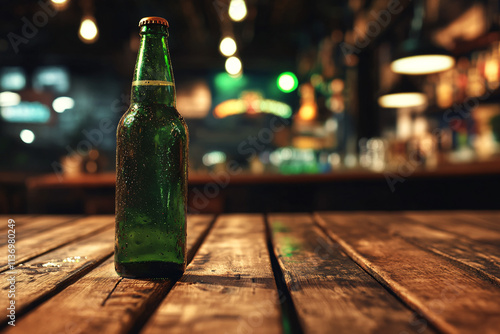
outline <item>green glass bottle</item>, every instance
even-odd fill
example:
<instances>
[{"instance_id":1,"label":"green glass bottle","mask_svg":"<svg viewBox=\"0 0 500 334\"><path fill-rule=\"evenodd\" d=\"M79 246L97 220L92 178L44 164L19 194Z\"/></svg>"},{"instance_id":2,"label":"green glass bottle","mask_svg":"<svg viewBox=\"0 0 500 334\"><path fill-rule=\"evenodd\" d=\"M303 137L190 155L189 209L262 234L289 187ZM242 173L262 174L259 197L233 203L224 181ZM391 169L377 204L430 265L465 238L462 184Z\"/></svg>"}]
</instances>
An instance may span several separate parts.
<instances>
[{"instance_id":1,"label":"green glass bottle","mask_svg":"<svg viewBox=\"0 0 500 334\"><path fill-rule=\"evenodd\" d=\"M120 120L117 130L115 246L115 268L118 274L124 277L139 278L177 278L184 272L186 264L186 231L188 139L188 129L181 115L177 112L174 80L167 42L168 32L168 23L165 19L157 17L146 17L139 22L141 41L132 86L130 107Z\"/></svg>"}]
</instances>

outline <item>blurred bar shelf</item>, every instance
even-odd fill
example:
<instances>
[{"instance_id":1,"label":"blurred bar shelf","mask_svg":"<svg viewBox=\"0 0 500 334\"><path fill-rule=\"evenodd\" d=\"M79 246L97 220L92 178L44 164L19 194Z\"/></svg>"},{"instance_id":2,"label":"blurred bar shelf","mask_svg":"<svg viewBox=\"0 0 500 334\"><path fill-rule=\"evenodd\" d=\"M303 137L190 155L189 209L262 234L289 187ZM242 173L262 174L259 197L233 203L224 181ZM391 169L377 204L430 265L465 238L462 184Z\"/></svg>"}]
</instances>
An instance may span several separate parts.
<instances>
[{"instance_id":1,"label":"blurred bar shelf","mask_svg":"<svg viewBox=\"0 0 500 334\"><path fill-rule=\"evenodd\" d=\"M313 210L407 210L498 209L498 189L500 189L500 159L493 160L443 165L433 170L418 169L412 170L405 169L386 172L374 172L367 170L346 170L324 174L281 175L277 174L238 174L232 175L228 172L216 173L190 173L188 198L190 211L194 213L247 212L295 212ZM112 172L100 174L83 174L77 177L60 177L54 174L43 175L29 178L26 182L29 213L68 213L105 214L114 212L114 198L115 174Z\"/></svg>"},{"instance_id":2,"label":"blurred bar shelf","mask_svg":"<svg viewBox=\"0 0 500 334\"><path fill-rule=\"evenodd\" d=\"M300 174L294 175L272 174L255 174L243 173L231 174L228 172L222 172L221 175L226 175L229 179L229 184L282 183L294 183L325 182L339 180L355 180L376 179L385 178L385 174L390 172L398 174L398 170L392 171L376 172L365 169L347 169L328 173L320 174ZM91 174L84 174L74 177L66 177L54 174L50 174L28 178L26 182L28 189L76 187L88 188L99 187L114 187L115 183L115 172L107 172L109 173ZM433 169L416 168L408 177L415 178L480 175L485 174L500 174L500 159L449 164L443 165ZM217 173L201 173L191 172L189 175L189 185L203 185L214 181L216 177Z\"/></svg>"}]
</instances>

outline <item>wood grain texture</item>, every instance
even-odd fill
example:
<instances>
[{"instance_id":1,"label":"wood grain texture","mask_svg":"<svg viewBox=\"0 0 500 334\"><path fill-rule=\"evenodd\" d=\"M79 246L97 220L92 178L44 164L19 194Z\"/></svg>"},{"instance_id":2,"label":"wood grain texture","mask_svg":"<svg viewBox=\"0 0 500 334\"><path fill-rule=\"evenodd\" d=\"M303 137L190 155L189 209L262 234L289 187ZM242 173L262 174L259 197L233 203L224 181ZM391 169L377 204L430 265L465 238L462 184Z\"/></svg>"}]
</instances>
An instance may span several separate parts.
<instances>
[{"instance_id":1,"label":"wood grain texture","mask_svg":"<svg viewBox=\"0 0 500 334\"><path fill-rule=\"evenodd\" d=\"M13 214L9 215L5 214L1 214L3 215L0 215L0 231L6 230L8 229L7 225L9 219L13 219L16 223L16 225L21 224L19 225L27 224L33 221L34 220L33 218L37 217L37 215L25 214Z\"/></svg>"},{"instance_id":2,"label":"wood grain texture","mask_svg":"<svg viewBox=\"0 0 500 334\"><path fill-rule=\"evenodd\" d=\"M119 277L114 270L113 256L95 269L50 299L22 317L16 323L16 327L6 327L2 333L126 333L143 317L152 311L172 286L172 282L165 280L149 280L127 279ZM214 216L208 215L194 217L189 215L187 226L188 231L187 244L188 254L193 254L192 246L197 245L210 227Z\"/></svg>"},{"instance_id":3,"label":"wood grain texture","mask_svg":"<svg viewBox=\"0 0 500 334\"><path fill-rule=\"evenodd\" d=\"M55 228L65 224L68 224L77 219L84 216L56 215L52 216L41 216L18 221L16 219L15 228L16 240L26 239L28 238L35 237L42 232ZM6 235L0 239L0 246L6 245L7 241ZM7 231L7 224L5 224L5 230L4 235Z\"/></svg>"},{"instance_id":4,"label":"wood grain texture","mask_svg":"<svg viewBox=\"0 0 500 334\"><path fill-rule=\"evenodd\" d=\"M143 333L247 333L278 333L282 332L278 295L266 243L264 219L262 215L224 215L218 219L214 227L187 269L185 274L176 284L145 327Z\"/></svg>"},{"instance_id":5,"label":"wood grain texture","mask_svg":"<svg viewBox=\"0 0 500 334\"><path fill-rule=\"evenodd\" d=\"M500 215L498 211L497 212L491 211L479 211L477 212L467 212L466 215L468 217L474 217L483 221L484 221L488 222L490 227L500 229Z\"/></svg>"},{"instance_id":6,"label":"wood grain texture","mask_svg":"<svg viewBox=\"0 0 500 334\"><path fill-rule=\"evenodd\" d=\"M500 245L500 225L497 229L489 224L480 224L477 220L470 217L463 216L458 213L448 213L443 212L439 213L408 213L405 215L423 224L431 226L431 227L452 233L456 235L465 237L475 241L496 245Z\"/></svg>"},{"instance_id":7,"label":"wood grain texture","mask_svg":"<svg viewBox=\"0 0 500 334\"><path fill-rule=\"evenodd\" d=\"M413 308L423 315L439 329L448 333L497 333L500 326L500 290L498 286L475 272L466 270L443 257L430 252L391 234L386 226L372 223L365 215L323 213L315 215L319 224L324 227L330 237L338 242L350 257ZM434 224L440 224L439 220Z\"/></svg>"},{"instance_id":8,"label":"wood grain texture","mask_svg":"<svg viewBox=\"0 0 500 334\"><path fill-rule=\"evenodd\" d=\"M79 219L70 223L38 233L23 237L22 232L16 233L16 254L16 264L19 264L44 253L76 240L108 228L114 224L114 218L111 216L92 216ZM4 245L0 247L0 272L8 269L8 263L7 259L8 251L8 245Z\"/></svg>"},{"instance_id":9,"label":"wood grain texture","mask_svg":"<svg viewBox=\"0 0 500 334\"><path fill-rule=\"evenodd\" d=\"M415 315L405 306L341 251L338 244L331 241L314 223L310 215L300 214L271 214L268 218L274 250L296 308L304 333L409 333L417 330L411 324L415 319ZM434 333L432 329L427 328L427 333Z\"/></svg>"},{"instance_id":10,"label":"wood grain texture","mask_svg":"<svg viewBox=\"0 0 500 334\"><path fill-rule=\"evenodd\" d=\"M366 216L367 219L375 224L386 227L392 235L401 237L410 242L418 246L426 249L464 266L466 270L470 269L475 270L486 278L489 279L500 286L500 244L496 246L471 240L465 237L432 227L435 225L439 229L439 224L421 224L419 221L406 217L405 215L393 213L387 214L374 213ZM477 222L471 222L471 224L481 224L481 221Z\"/></svg>"},{"instance_id":11,"label":"wood grain texture","mask_svg":"<svg viewBox=\"0 0 500 334\"><path fill-rule=\"evenodd\" d=\"M473 211L465 210L463 211L454 211L450 212L442 211L440 213L449 217L452 216L457 216L462 218L466 221L477 223L500 231L500 214L499 216L500 211L485 211L487 210Z\"/></svg>"},{"instance_id":12,"label":"wood grain texture","mask_svg":"<svg viewBox=\"0 0 500 334\"><path fill-rule=\"evenodd\" d=\"M6 271L0 275L2 285L0 299L0 309L7 309L9 302L8 296L9 284L6 278L15 275L16 287L16 315L21 315L25 310L30 308L57 292L73 281L80 277L113 254L114 234L114 229L110 228L94 236L80 240L35 258L16 267L14 271Z\"/></svg>"},{"instance_id":13,"label":"wood grain texture","mask_svg":"<svg viewBox=\"0 0 500 334\"><path fill-rule=\"evenodd\" d=\"M310 215L300 214L271 214L268 218L274 250L293 300L303 329L305 333L391 333L412 332L416 329L410 325L416 316L405 306L341 251L339 245L331 241L314 222ZM427 333L433 333L433 329L427 329Z\"/></svg>"}]
</instances>

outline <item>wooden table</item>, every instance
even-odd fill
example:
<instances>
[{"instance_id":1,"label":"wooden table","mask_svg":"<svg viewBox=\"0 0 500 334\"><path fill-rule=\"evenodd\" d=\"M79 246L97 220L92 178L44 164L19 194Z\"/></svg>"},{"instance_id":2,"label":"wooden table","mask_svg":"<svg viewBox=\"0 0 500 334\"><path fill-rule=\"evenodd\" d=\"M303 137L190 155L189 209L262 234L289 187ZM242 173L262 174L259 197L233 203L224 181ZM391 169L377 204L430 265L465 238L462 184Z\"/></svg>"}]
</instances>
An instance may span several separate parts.
<instances>
[{"instance_id":1,"label":"wooden table","mask_svg":"<svg viewBox=\"0 0 500 334\"><path fill-rule=\"evenodd\" d=\"M498 333L500 329L500 212L469 212L334 213L250 215L246 214L213 216L207 215L190 216L188 220L188 266L184 276L177 283L166 280L139 280L120 278L113 270L114 217L110 216L1 216L0 263L2 288L0 298L2 333L311 333ZM15 268L11 270L8 264L8 218L15 219ZM8 325L7 309L11 300L15 300L15 327ZM11 276L15 277L15 298L8 297L10 288Z\"/></svg>"}]
</instances>

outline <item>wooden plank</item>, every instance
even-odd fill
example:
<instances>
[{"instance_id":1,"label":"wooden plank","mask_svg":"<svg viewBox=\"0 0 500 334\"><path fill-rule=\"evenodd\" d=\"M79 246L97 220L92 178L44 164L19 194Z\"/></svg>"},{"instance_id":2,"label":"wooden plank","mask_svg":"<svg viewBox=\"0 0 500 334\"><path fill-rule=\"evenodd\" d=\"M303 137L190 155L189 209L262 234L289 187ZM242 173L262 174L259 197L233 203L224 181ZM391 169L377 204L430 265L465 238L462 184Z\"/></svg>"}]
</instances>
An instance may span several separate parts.
<instances>
[{"instance_id":1,"label":"wooden plank","mask_svg":"<svg viewBox=\"0 0 500 334\"><path fill-rule=\"evenodd\" d=\"M119 277L114 270L113 256L98 267L35 309L16 321L16 327L7 326L2 333L28 333L32 332L47 333L128 333L139 319L151 313L172 286L172 282L165 280L145 280L127 279ZM213 220L213 216L208 215L194 217L188 216L187 230L188 228L187 243L188 254L194 254L193 247L199 244L208 231ZM54 319L54 321L47 321L47 319Z\"/></svg>"},{"instance_id":2,"label":"wooden plank","mask_svg":"<svg viewBox=\"0 0 500 334\"><path fill-rule=\"evenodd\" d=\"M55 215L53 216L41 216L37 217L27 220L16 221L15 226L16 239L25 239L34 236L38 235L42 232L55 228L63 224L68 224L77 219L83 216L71 215ZM0 240L0 246L6 245L7 241L7 237L3 237ZM7 231L3 232L6 233Z\"/></svg>"},{"instance_id":3,"label":"wooden plank","mask_svg":"<svg viewBox=\"0 0 500 334\"><path fill-rule=\"evenodd\" d=\"M488 227L498 230L500 230L500 211L495 212L493 211L479 211L475 212L467 212L465 216L473 218L472 217L488 224Z\"/></svg>"},{"instance_id":4,"label":"wooden plank","mask_svg":"<svg viewBox=\"0 0 500 334\"><path fill-rule=\"evenodd\" d=\"M410 211L406 214L418 217L424 220L437 221L445 220L451 224L468 225L476 226L494 230L500 233L500 211L496 212L492 211L426 211L422 212L414 211Z\"/></svg>"},{"instance_id":5,"label":"wooden plank","mask_svg":"<svg viewBox=\"0 0 500 334\"><path fill-rule=\"evenodd\" d=\"M66 244L84 237L98 232L108 228L114 224L114 217L109 216L95 216L79 219L68 224L63 225L58 228L50 229L35 235L26 238L21 236L16 236L15 243L16 248L15 258L16 265L22 263L37 256ZM8 263L7 259L8 251L8 245L4 245L0 247L0 272L8 269Z\"/></svg>"},{"instance_id":6,"label":"wooden plank","mask_svg":"<svg viewBox=\"0 0 500 334\"><path fill-rule=\"evenodd\" d=\"M469 210L455 210L451 211L407 211L407 213L425 215L429 216L430 215L437 217L450 217L448 216L462 217L467 219L488 221L497 227L500 227L500 210L475 210L477 211Z\"/></svg>"},{"instance_id":7,"label":"wooden plank","mask_svg":"<svg viewBox=\"0 0 500 334\"><path fill-rule=\"evenodd\" d=\"M1 216L0 214L0 231L8 229L7 224L9 223L7 223L9 219L14 219L17 225L18 224L22 224L27 223L33 220L33 218L37 217L37 215L23 214L9 214L11 215L6 214L2 214Z\"/></svg>"},{"instance_id":8,"label":"wooden plank","mask_svg":"<svg viewBox=\"0 0 500 334\"><path fill-rule=\"evenodd\" d=\"M215 216L210 214L198 214L196 215L188 215L187 224L187 256L188 262L191 262L196 252L199 248L204 239L208 233L215 220Z\"/></svg>"},{"instance_id":9,"label":"wooden plank","mask_svg":"<svg viewBox=\"0 0 500 334\"><path fill-rule=\"evenodd\" d=\"M9 284L6 278L14 276L16 284L16 294L15 298L16 314L20 315L37 304L42 300L47 298L56 293L73 281L80 277L113 254L114 234L114 229L110 228L98 234L78 241L77 241L19 265L12 271L7 271L2 274L5 278L0 280L2 283L2 291L7 291L9 288ZM6 309L9 305L9 300L6 292L0 295L0 309Z\"/></svg>"},{"instance_id":10,"label":"wooden plank","mask_svg":"<svg viewBox=\"0 0 500 334\"><path fill-rule=\"evenodd\" d=\"M300 214L271 214L268 219L273 242L273 248L284 276L303 329L305 333L410 333L415 329L411 325L415 315L339 249L339 245L331 241L314 223L310 215ZM433 333L433 329L427 328L426 333Z\"/></svg>"},{"instance_id":11,"label":"wooden plank","mask_svg":"<svg viewBox=\"0 0 500 334\"><path fill-rule=\"evenodd\" d=\"M0 215L0 233L1 237L0 242L4 242L4 239L3 235L8 231L6 230L10 229L9 224L9 219L14 219L15 223L14 225L19 226L27 223L31 221L33 221L34 215Z\"/></svg>"},{"instance_id":12,"label":"wooden plank","mask_svg":"<svg viewBox=\"0 0 500 334\"><path fill-rule=\"evenodd\" d=\"M22 215L17 215L13 214L15 215L0 215L0 232L9 229L8 224L8 219L14 219L16 227L32 225L31 224L36 222L40 217L48 217L46 218L55 217L59 217L60 215L49 216L31 215L24 214Z\"/></svg>"},{"instance_id":13,"label":"wooden plank","mask_svg":"<svg viewBox=\"0 0 500 334\"><path fill-rule=\"evenodd\" d=\"M392 235L401 237L418 246L426 249L464 266L466 270L473 269L500 286L500 244L496 246L489 244L480 243L454 234L443 230L439 230L425 224L421 224L405 216L391 213L392 214L372 214L365 217L373 223L387 227L389 231ZM439 223L435 223L436 227L439 227Z\"/></svg>"},{"instance_id":14,"label":"wooden plank","mask_svg":"<svg viewBox=\"0 0 500 334\"><path fill-rule=\"evenodd\" d=\"M316 215L318 222L326 231L330 237L339 243L347 254L380 282L391 290L416 311L422 314L440 330L450 333L496 333L500 325L500 290L498 286L475 272L464 270L442 257L427 251L391 234L385 227L372 223L364 215L322 213Z\"/></svg>"},{"instance_id":15,"label":"wooden plank","mask_svg":"<svg viewBox=\"0 0 500 334\"><path fill-rule=\"evenodd\" d=\"M266 243L264 217L255 215L224 215L218 219L213 229L183 276L176 284L145 327L143 333L184 333L280 333L282 330L278 295Z\"/></svg>"},{"instance_id":16,"label":"wooden plank","mask_svg":"<svg viewBox=\"0 0 500 334\"><path fill-rule=\"evenodd\" d=\"M434 228L449 232L459 236L466 237L473 240L492 244L496 245L500 244L500 229L496 229L488 224L480 224L476 221L471 221L471 218L464 217L463 215L451 212L449 213L443 213L439 214L433 213L407 213L406 216L421 223L428 225Z\"/></svg>"}]
</instances>

